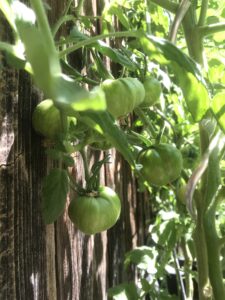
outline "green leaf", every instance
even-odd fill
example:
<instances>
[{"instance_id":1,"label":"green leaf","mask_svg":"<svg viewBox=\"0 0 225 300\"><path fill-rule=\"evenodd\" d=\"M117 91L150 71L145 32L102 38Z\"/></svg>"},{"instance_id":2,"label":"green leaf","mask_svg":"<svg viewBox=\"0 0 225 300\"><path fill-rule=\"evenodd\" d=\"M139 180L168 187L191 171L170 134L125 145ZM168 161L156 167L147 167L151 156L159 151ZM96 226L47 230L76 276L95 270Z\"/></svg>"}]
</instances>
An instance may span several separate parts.
<instances>
[{"instance_id":1,"label":"green leaf","mask_svg":"<svg viewBox=\"0 0 225 300\"><path fill-rule=\"evenodd\" d=\"M164 223L160 224L160 233L159 237L158 244L162 246L167 246L167 250L170 251L174 246L176 242L176 238L177 234L176 224L174 219L171 219L171 220L163 222Z\"/></svg>"},{"instance_id":2,"label":"green leaf","mask_svg":"<svg viewBox=\"0 0 225 300\"><path fill-rule=\"evenodd\" d=\"M83 111L88 109L93 110L102 110L106 109L106 105L104 93L100 88L96 88L91 92L89 92L80 87L76 82L67 76L61 73L61 69L59 65L59 61L56 54L50 52L47 45L45 45L44 39L40 31L32 24L19 20L18 19L17 24L21 38L24 43L28 60L32 66L34 78L36 83L43 91L48 98L53 99L57 107L68 115L73 115L77 111Z\"/></svg>"},{"instance_id":3,"label":"green leaf","mask_svg":"<svg viewBox=\"0 0 225 300\"><path fill-rule=\"evenodd\" d=\"M6 0L1 0L0 3L0 9L3 13L4 15L11 27L14 31L14 32L18 32L17 31L15 23L15 18L16 8L14 4L14 10L12 4L15 1L11 1L12 3ZM24 4L18 1L17 6L20 5L21 8L24 5L26 7Z\"/></svg>"},{"instance_id":4,"label":"green leaf","mask_svg":"<svg viewBox=\"0 0 225 300\"><path fill-rule=\"evenodd\" d=\"M131 251L127 253L126 254L124 263L126 268L132 263L136 265L139 269L145 270L149 273L156 273L155 264L155 259L151 248L146 246L140 246L142 247L138 247Z\"/></svg>"},{"instance_id":5,"label":"green leaf","mask_svg":"<svg viewBox=\"0 0 225 300\"><path fill-rule=\"evenodd\" d=\"M43 37L40 31L32 24L19 20L18 19L16 23L22 42L24 43L27 59L30 62L33 72L34 79L36 84L42 89L46 96L51 98L53 82L52 78L57 74L61 73L58 60L56 56L51 54L48 49L47 45L45 45Z\"/></svg>"},{"instance_id":6,"label":"green leaf","mask_svg":"<svg viewBox=\"0 0 225 300\"><path fill-rule=\"evenodd\" d=\"M193 118L196 122L201 120L209 108L209 95L207 90L201 82L190 72L188 72L177 64L173 63L173 69L177 77L178 83L178 84L181 88L187 105L187 107Z\"/></svg>"},{"instance_id":7,"label":"green leaf","mask_svg":"<svg viewBox=\"0 0 225 300\"><path fill-rule=\"evenodd\" d=\"M64 111L68 115L73 116L77 111L94 110L98 111L106 109L106 104L105 97L104 93L100 87L96 87L90 92L82 88L74 81L67 76L61 73L61 76L55 77L53 83L54 81L52 92L52 99L54 99L55 104L59 109Z\"/></svg>"},{"instance_id":8,"label":"green leaf","mask_svg":"<svg viewBox=\"0 0 225 300\"><path fill-rule=\"evenodd\" d=\"M142 37L140 40L143 48L146 54L152 59L156 60L158 63L168 65L172 70L176 76L178 81L178 84L181 88L188 108L195 122L200 121L205 114L209 108L209 103L210 101L209 96L204 80L200 71L196 63L189 57L173 44L163 39L158 38L151 36L146 37Z\"/></svg>"},{"instance_id":9,"label":"green leaf","mask_svg":"<svg viewBox=\"0 0 225 300\"><path fill-rule=\"evenodd\" d=\"M107 56L108 57L114 62L118 63L122 65L130 70L134 71L137 67L130 59L128 56L123 54L120 49L115 49L111 47L103 41L101 40L98 41L87 46L85 47L90 48L94 48L103 55ZM90 38L86 35L82 33L75 27L70 31L70 36L74 42L78 42L83 41L88 39Z\"/></svg>"},{"instance_id":10,"label":"green leaf","mask_svg":"<svg viewBox=\"0 0 225 300\"><path fill-rule=\"evenodd\" d=\"M120 64L132 71L134 71L136 68L135 64L133 64L133 63L128 57L121 53L119 49L115 49L111 47L104 42L102 41L97 41L99 42L95 44L92 46L102 54L110 58L112 61Z\"/></svg>"},{"instance_id":11,"label":"green leaf","mask_svg":"<svg viewBox=\"0 0 225 300\"><path fill-rule=\"evenodd\" d=\"M225 96L225 92L221 92L221 93L216 94L212 100L212 109L216 119L219 125L223 131L224 133L225 131Z\"/></svg>"},{"instance_id":12,"label":"green leaf","mask_svg":"<svg viewBox=\"0 0 225 300\"><path fill-rule=\"evenodd\" d=\"M123 10L121 6L117 5L112 5L108 11L107 13L112 15L116 15L119 20L124 27L128 30L130 29L130 23Z\"/></svg>"},{"instance_id":13,"label":"green leaf","mask_svg":"<svg viewBox=\"0 0 225 300\"><path fill-rule=\"evenodd\" d=\"M53 223L63 212L65 206L67 194L69 189L69 179L66 170L56 169L52 169L49 174L45 177L43 184L42 193L42 212L45 223L48 224Z\"/></svg>"},{"instance_id":14,"label":"green leaf","mask_svg":"<svg viewBox=\"0 0 225 300\"><path fill-rule=\"evenodd\" d=\"M89 126L96 130L100 133L105 135L108 140L123 156L129 163L132 166L134 166L134 157L132 152L127 141L127 139L125 133L116 125L114 120L110 114L106 111L100 112L94 112L88 111L81 115L81 120Z\"/></svg>"},{"instance_id":15,"label":"green leaf","mask_svg":"<svg viewBox=\"0 0 225 300\"><path fill-rule=\"evenodd\" d=\"M124 283L122 284L117 286L109 289L108 292L108 296L111 298L109 299L118 300L139 300L140 298L138 294L137 289L134 283Z\"/></svg>"}]
</instances>

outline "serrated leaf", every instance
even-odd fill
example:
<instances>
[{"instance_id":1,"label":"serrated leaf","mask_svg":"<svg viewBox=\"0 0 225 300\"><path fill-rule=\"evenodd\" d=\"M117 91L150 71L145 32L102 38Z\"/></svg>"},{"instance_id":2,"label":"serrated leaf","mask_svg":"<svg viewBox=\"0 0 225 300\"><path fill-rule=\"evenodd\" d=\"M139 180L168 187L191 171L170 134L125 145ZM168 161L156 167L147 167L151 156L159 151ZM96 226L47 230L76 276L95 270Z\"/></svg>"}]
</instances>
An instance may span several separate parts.
<instances>
[{"instance_id":1,"label":"serrated leaf","mask_svg":"<svg viewBox=\"0 0 225 300\"><path fill-rule=\"evenodd\" d=\"M137 288L134 283L130 282L132 283L124 283L122 284L109 289L108 292L108 296L111 298L109 299L118 300L138 300L140 299L137 291Z\"/></svg>"},{"instance_id":2,"label":"serrated leaf","mask_svg":"<svg viewBox=\"0 0 225 300\"><path fill-rule=\"evenodd\" d=\"M225 92L221 92L221 93L216 94L212 100L212 109L216 119L221 129L225 132Z\"/></svg>"},{"instance_id":3,"label":"serrated leaf","mask_svg":"<svg viewBox=\"0 0 225 300\"><path fill-rule=\"evenodd\" d=\"M200 121L205 114L209 108L210 101L209 96L204 80L198 67L196 63L189 57L173 44L166 40L158 38L151 36L146 37L142 37L140 40L143 48L146 54L152 59L156 60L158 63L168 65L172 70L176 76L178 80L178 84L181 88L188 108L195 122Z\"/></svg>"},{"instance_id":4,"label":"serrated leaf","mask_svg":"<svg viewBox=\"0 0 225 300\"><path fill-rule=\"evenodd\" d=\"M161 224L160 225L160 233L158 243L159 245L163 246L167 245L168 249L168 250L173 248L175 242L176 232L176 226L175 221L174 219L170 219L169 221L164 222Z\"/></svg>"},{"instance_id":5,"label":"serrated leaf","mask_svg":"<svg viewBox=\"0 0 225 300\"><path fill-rule=\"evenodd\" d=\"M47 224L53 223L63 212L64 211L67 195L69 188L69 179L66 171L65 170L57 169L52 169L49 174L45 177L43 184L42 193L42 213L44 221Z\"/></svg>"},{"instance_id":6,"label":"serrated leaf","mask_svg":"<svg viewBox=\"0 0 225 300\"><path fill-rule=\"evenodd\" d=\"M146 246L140 246L142 247L138 247L131 251L126 254L124 263L125 265L125 267L127 267L132 263L136 265L139 269L145 270L149 273L156 273L155 265L155 261L153 253L151 248Z\"/></svg>"}]
</instances>

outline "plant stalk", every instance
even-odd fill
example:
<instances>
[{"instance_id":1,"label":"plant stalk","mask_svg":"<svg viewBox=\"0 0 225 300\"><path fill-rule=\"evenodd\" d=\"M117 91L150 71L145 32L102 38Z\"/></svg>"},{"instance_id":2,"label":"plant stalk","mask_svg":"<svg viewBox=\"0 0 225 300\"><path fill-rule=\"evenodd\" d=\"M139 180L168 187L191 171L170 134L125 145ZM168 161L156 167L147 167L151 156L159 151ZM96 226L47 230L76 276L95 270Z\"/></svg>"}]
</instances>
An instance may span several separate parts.
<instances>
[{"instance_id":1,"label":"plant stalk","mask_svg":"<svg viewBox=\"0 0 225 300\"><path fill-rule=\"evenodd\" d=\"M138 38L142 35L140 32L136 31L122 31L120 32L113 32L105 34L98 35L93 37L91 37L83 41L79 42L78 42L74 45L64 50L59 53L60 58L65 56L74 51L78 49L96 42L99 40L105 39L106 38L110 38L114 37L115 38L130 37L134 37Z\"/></svg>"},{"instance_id":2,"label":"plant stalk","mask_svg":"<svg viewBox=\"0 0 225 300\"><path fill-rule=\"evenodd\" d=\"M184 270L185 278L186 296L187 300L191 300L193 299L194 289L193 283L192 276L191 272L193 263L193 259L187 243L184 237L181 240L181 246L183 253L185 261L184 262Z\"/></svg>"}]
</instances>

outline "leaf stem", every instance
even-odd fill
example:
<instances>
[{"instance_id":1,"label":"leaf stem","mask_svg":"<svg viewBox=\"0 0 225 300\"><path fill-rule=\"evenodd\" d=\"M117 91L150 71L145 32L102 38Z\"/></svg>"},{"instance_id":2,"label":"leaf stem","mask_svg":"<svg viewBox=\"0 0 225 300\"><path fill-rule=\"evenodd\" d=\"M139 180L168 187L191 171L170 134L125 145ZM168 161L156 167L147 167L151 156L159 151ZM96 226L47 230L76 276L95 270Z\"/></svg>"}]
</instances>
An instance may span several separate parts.
<instances>
[{"instance_id":1,"label":"leaf stem","mask_svg":"<svg viewBox=\"0 0 225 300\"><path fill-rule=\"evenodd\" d=\"M38 0L31 0L31 3L34 10L37 18L38 24L43 35L43 37L47 43L50 50L50 51L55 52L55 48L54 43L51 32L47 17L45 11L42 1Z\"/></svg>"},{"instance_id":2,"label":"leaf stem","mask_svg":"<svg viewBox=\"0 0 225 300\"><path fill-rule=\"evenodd\" d=\"M83 160L83 165L85 174L85 178L86 184L89 182L90 178L89 168L88 166L87 157L86 153L84 149L81 149L80 152L81 155Z\"/></svg>"},{"instance_id":3,"label":"leaf stem","mask_svg":"<svg viewBox=\"0 0 225 300\"><path fill-rule=\"evenodd\" d=\"M147 34L151 35L151 21L150 6L150 0L146 0L146 21L147 31L146 29Z\"/></svg>"},{"instance_id":4,"label":"leaf stem","mask_svg":"<svg viewBox=\"0 0 225 300\"><path fill-rule=\"evenodd\" d=\"M154 128L150 121L141 108L137 107L136 107L134 111L138 116L142 122L150 136L151 136L155 139L157 137L157 133L156 133Z\"/></svg>"},{"instance_id":5,"label":"leaf stem","mask_svg":"<svg viewBox=\"0 0 225 300\"><path fill-rule=\"evenodd\" d=\"M205 24L206 14L207 16L208 4L208 0L202 0L201 8L198 24L198 26L201 26Z\"/></svg>"},{"instance_id":6,"label":"leaf stem","mask_svg":"<svg viewBox=\"0 0 225 300\"><path fill-rule=\"evenodd\" d=\"M202 199L197 197L196 202L196 207L198 212L197 214L196 227L194 231L193 236L195 246L197 262L198 272L198 285L199 299L202 300L207 300L211 299L211 292L209 280L208 262L208 258L207 249L205 238L205 229L203 225L203 209L201 206Z\"/></svg>"},{"instance_id":7,"label":"leaf stem","mask_svg":"<svg viewBox=\"0 0 225 300\"><path fill-rule=\"evenodd\" d=\"M202 37L204 37L208 35L210 35L220 32L225 31L225 22L219 22L221 23L216 23L204 26L202 26L198 27L198 30Z\"/></svg>"},{"instance_id":8,"label":"leaf stem","mask_svg":"<svg viewBox=\"0 0 225 300\"><path fill-rule=\"evenodd\" d=\"M63 16L57 20L57 21L52 30L52 34L54 38L59 29L62 25L64 23L69 21L73 21L74 23L76 22L76 18L72 15L65 15Z\"/></svg>"},{"instance_id":9,"label":"leaf stem","mask_svg":"<svg viewBox=\"0 0 225 300\"><path fill-rule=\"evenodd\" d=\"M113 32L105 34L98 35L77 43L74 45L64 50L59 53L60 58L80 48L91 44L99 40L105 39L106 38L110 38L115 37L113 38L131 37L138 37L142 36L142 33L139 31L123 31L119 32Z\"/></svg>"},{"instance_id":10,"label":"leaf stem","mask_svg":"<svg viewBox=\"0 0 225 300\"><path fill-rule=\"evenodd\" d=\"M179 6L175 15L174 21L173 21L169 35L169 40L173 43L177 42L176 41L176 38L178 30L185 15L191 4L192 3L188 0L182 0Z\"/></svg>"},{"instance_id":11,"label":"leaf stem","mask_svg":"<svg viewBox=\"0 0 225 300\"><path fill-rule=\"evenodd\" d=\"M75 7L76 16L79 16L82 8L83 8L84 2L84 0L79 0L76 9Z\"/></svg>"}]
</instances>

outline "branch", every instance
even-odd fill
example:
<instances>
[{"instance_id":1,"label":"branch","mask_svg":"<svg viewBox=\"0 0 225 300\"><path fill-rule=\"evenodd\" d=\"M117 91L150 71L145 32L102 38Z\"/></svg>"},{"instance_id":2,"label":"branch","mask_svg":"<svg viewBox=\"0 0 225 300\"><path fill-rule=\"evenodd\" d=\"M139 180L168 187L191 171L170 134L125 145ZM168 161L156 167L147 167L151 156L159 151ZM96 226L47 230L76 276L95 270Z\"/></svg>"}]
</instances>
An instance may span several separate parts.
<instances>
[{"instance_id":1,"label":"branch","mask_svg":"<svg viewBox=\"0 0 225 300\"><path fill-rule=\"evenodd\" d=\"M177 42L176 41L176 38L178 30L185 15L191 4L192 3L188 0L182 0L178 8L173 22L171 28L169 35L169 40L173 43Z\"/></svg>"},{"instance_id":2,"label":"branch","mask_svg":"<svg viewBox=\"0 0 225 300\"><path fill-rule=\"evenodd\" d=\"M202 37L209 35L210 35L220 32L225 31L225 22L219 22L221 23L209 24L211 25L202 26L198 27L198 29Z\"/></svg>"},{"instance_id":3,"label":"branch","mask_svg":"<svg viewBox=\"0 0 225 300\"><path fill-rule=\"evenodd\" d=\"M60 58L76 50L85 46L87 46L100 40L107 38L119 38L130 37L134 37L139 38L141 35L141 33L137 31L126 31L122 32L113 32L106 34L99 35L92 37L91 37L80 42L78 42L74 45L60 52L59 55Z\"/></svg>"},{"instance_id":4,"label":"branch","mask_svg":"<svg viewBox=\"0 0 225 300\"><path fill-rule=\"evenodd\" d=\"M198 24L198 26L201 26L205 24L205 21L207 13L208 5L208 0L202 0L202 2L200 14Z\"/></svg>"},{"instance_id":5,"label":"branch","mask_svg":"<svg viewBox=\"0 0 225 300\"><path fill-rule=\"evenodd\" d=\"M173 2L169 0L151 0L151 2L156 4L165 9L173 13L177 13L176 12L179 6L178 4Z\"/></svg>"}]
</instances>

